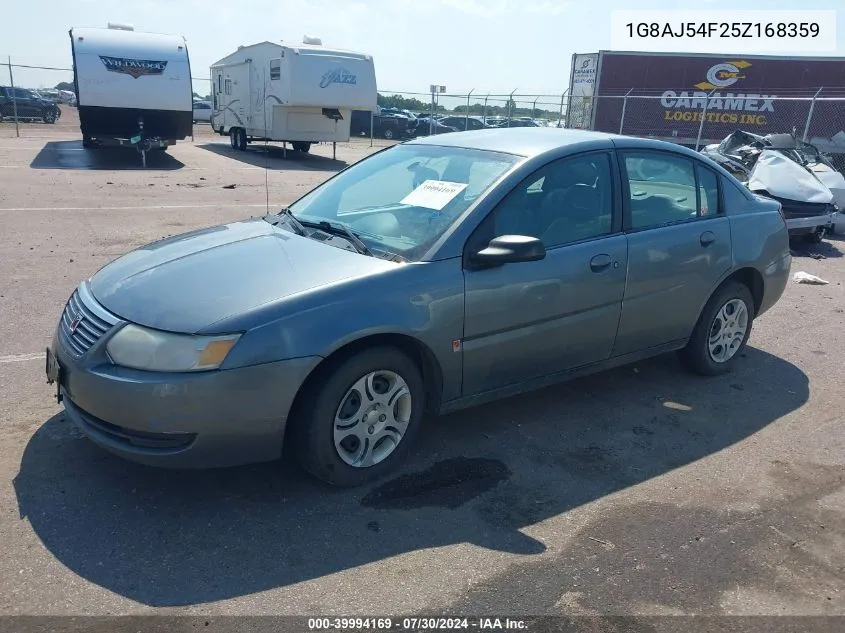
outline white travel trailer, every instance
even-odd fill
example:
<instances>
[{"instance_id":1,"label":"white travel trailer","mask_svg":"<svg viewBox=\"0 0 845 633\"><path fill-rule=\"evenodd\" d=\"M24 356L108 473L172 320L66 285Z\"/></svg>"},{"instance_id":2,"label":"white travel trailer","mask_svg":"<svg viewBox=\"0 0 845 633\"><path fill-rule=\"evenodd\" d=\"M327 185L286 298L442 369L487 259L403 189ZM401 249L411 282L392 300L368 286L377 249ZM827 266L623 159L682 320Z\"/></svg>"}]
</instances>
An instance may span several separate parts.
<instances>
[{"instance_id":1,"label":"white travel trailer","mask_svg":"<svg viewBox=\"0 0 845 633\"><path fill-rule=\"evenodd\" d=\"M294 150L308 152L313 142L344 142L350 139L350 119L353 110L374 110L377 102L377 90L373 59L367 54L324 47L319 39L305 36L302 44L281 44L266 42L244 46L211 66L213 105L211 124L216 133L229 136L232 147L243 151L251 140L279 141L291 144Z\"/></svg>"},{"instance_id":2,"label":"white travel trailer","mask_svg":"<svg viewBox=\"0 0 845 633\"><path fill-rule=\"evenodd\" d=\"M187 45L183 37L134 31L133 27L109 23L108 28L73 28L69 31L72 47L76 98L84 147L93 148L102 145L121 145L134 147L143 153L151 149L164 149L191 135L193 130L193 94Z\"/></svg>"}]
</instances>

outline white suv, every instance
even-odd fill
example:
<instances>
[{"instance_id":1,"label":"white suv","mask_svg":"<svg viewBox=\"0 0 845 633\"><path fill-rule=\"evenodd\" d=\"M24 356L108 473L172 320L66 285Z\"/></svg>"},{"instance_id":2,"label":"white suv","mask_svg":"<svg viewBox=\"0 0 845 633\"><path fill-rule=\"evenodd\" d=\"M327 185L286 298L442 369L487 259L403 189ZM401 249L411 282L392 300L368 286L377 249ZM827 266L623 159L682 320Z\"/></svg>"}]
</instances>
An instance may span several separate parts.
<instances>
[{"instance_id":1,"label":"white suv","mask_svg":"<svg viewBox=\"0 0 845 633\"><path fill-rule=\"evenodd\" d=\"M210 122L212 107L211 103L207 101L194 101L193 106L193 123L202 122Z\"/></svg>"}]
</instances>

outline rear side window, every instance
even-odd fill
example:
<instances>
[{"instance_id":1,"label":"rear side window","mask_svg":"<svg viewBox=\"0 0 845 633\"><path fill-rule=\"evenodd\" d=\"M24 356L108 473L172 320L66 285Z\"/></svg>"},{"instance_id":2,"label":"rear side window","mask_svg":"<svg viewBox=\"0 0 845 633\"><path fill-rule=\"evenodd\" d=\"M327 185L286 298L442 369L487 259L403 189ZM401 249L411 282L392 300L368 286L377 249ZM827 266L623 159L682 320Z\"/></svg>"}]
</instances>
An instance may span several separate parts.
<instances>
[{"instance_id":1,"label":"rear side window","mask_svg":"<svg viewBox=\"0 0 845 633\"><path fill-rule=\"evenodd\" d=\"M699 189L699 215L702 217L711 217L722 213L719 192L718 177L715 173L708 169L699 165L697 169Z\"/></svg>"},{"instance_id":2,"label":"rear side window","mask_svg":"<svg viewBox=\"0 0 845 633\"><path fill-rule=\"evenodd\" d=\"M724 208L723 212L734 214L742 213L749 208L749 199L745 191L733 182L724 177L720 179L723 194Z\"/></svg>"}]
</instances>

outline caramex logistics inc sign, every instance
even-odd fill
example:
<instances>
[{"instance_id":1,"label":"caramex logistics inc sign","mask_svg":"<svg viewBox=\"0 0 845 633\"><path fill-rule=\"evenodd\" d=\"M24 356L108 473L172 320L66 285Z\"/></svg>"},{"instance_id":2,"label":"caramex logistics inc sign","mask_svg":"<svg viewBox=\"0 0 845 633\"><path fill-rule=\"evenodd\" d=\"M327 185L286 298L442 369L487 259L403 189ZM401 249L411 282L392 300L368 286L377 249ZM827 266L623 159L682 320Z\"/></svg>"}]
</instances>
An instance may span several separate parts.
<instances>
[{"instance_id":1,"label":"caramex logistics inc sign","mask_svg":"<svg viewBox=\"0 0 845 633\"><path fill-rule=\"evenodd\" d=\"M718 63L710 67L706 73L706 80L695 85L696 91L679 91L667 90L663 92L660 101L664 111L664 121L701 122L702 118L711 123L717 123L765 126L768 122L766 113L773 113L775 94L764 94L723 91L745 78L745 71L753 65L746 61L739 60Z\"/></svg>"},{"instance_id":2,"label":"caramex logistics inc sign","mask_svg":"<svg viewBox=\"0 0 845 633\"><path fill-rule=\"evenodd\" d=\"M824 86L823 92L834 91L834 96L845 89L845 65L842 58L777 57L691 54L658 54L603 51L600 56L596 84L592 127L599 131L619 133L621 125L624 134L687 141L696 140L701 129L702 140L713 142L740 128L765 134L772 132L789 132L795 127L804 128L813 96ZM839 133L845 119L845 100L822 100L815 103L808 135L830 138Z\"/></svg>"}]
</instances>

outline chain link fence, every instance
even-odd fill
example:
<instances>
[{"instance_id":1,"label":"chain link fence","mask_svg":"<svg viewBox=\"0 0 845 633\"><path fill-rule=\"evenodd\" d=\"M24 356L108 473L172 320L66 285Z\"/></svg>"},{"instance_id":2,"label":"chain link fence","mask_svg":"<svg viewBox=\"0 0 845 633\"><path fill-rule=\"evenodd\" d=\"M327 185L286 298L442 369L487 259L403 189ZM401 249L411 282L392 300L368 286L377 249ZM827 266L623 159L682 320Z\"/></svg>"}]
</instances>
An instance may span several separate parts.
<instances>
[{"instance_id":1,"label":"chain link fence","mask_svg":"<svg viewBox=\"0 0 845 633\"><path fill-rule=\"evenodd\" d=\"M489 125L535 125L564 127L567 104L565 95L484 92L475 90L464 92L437 93L408 91L379 90L378 109L374 112L353 112L351 143L366 143L371 147L384 147L414 136L421 136L472 127L469 117ZM39 65L15 58L0 59L0 86L9 88L6 97L0 94L0 129L17 136L42 136L60 133L74 135L80 133L73 82L73 68ZM191 80L194 100L211 101L211 81L209 77L194 76ZM32 108L32 96L58 102L59 108L55 121ZM194 126L194 136L213 138L213 133L207 122L200 120ZM448 117L445 125L434 122Z\"/></svg>"},{"instance_id":2,"label":"chain link fence","mask_svg":"<svg viewBox=\"0 0 845 633\"><path fill-rule=\"evenodd\" d=\"M479 125L469 119L497 126L545 126L587 129L672 141L698 149L720 141L738 129L754 133L792 133L845 163L845 86L833 89L812 89L802 96L730 95L666 92L660 95L633 94L596 97L522 93L495 93L478 90L438 93L406 91L380 90L376 112L354 112L351 123L351 143L383 148L407 138L470 128ZM0 86L8 87L6 99L0 96L0 128L17 135L40 136L60 133L79 135L72 69L29 63L12 58L0 59ZM26 103L26 96L34 94L60 103L59 115L56 120ZM192 77L194 99L211 100L210 77ZM195 126L194 135L214 137L208 123L200 121Z\"/></svg>"},{"instance_id":3,"label":"chain link fence","mask_svg":"<svg viewBox=\"0 0 845 633\"><path fill-rule=\"evenodd\" d=\"M718 143L734 131L741 130L762 135L773 133L789 133L816 146L823 152L845 155L845 95L825 96L821 90L814 96L801 96L771 97L763 95L710 95L690 97L678 97L671 93L658 96L602 96L594 99L584 116L572 127L584 127L602 131L671 141L699 149L709 144Z\"/></svg>"}]
</instances>

